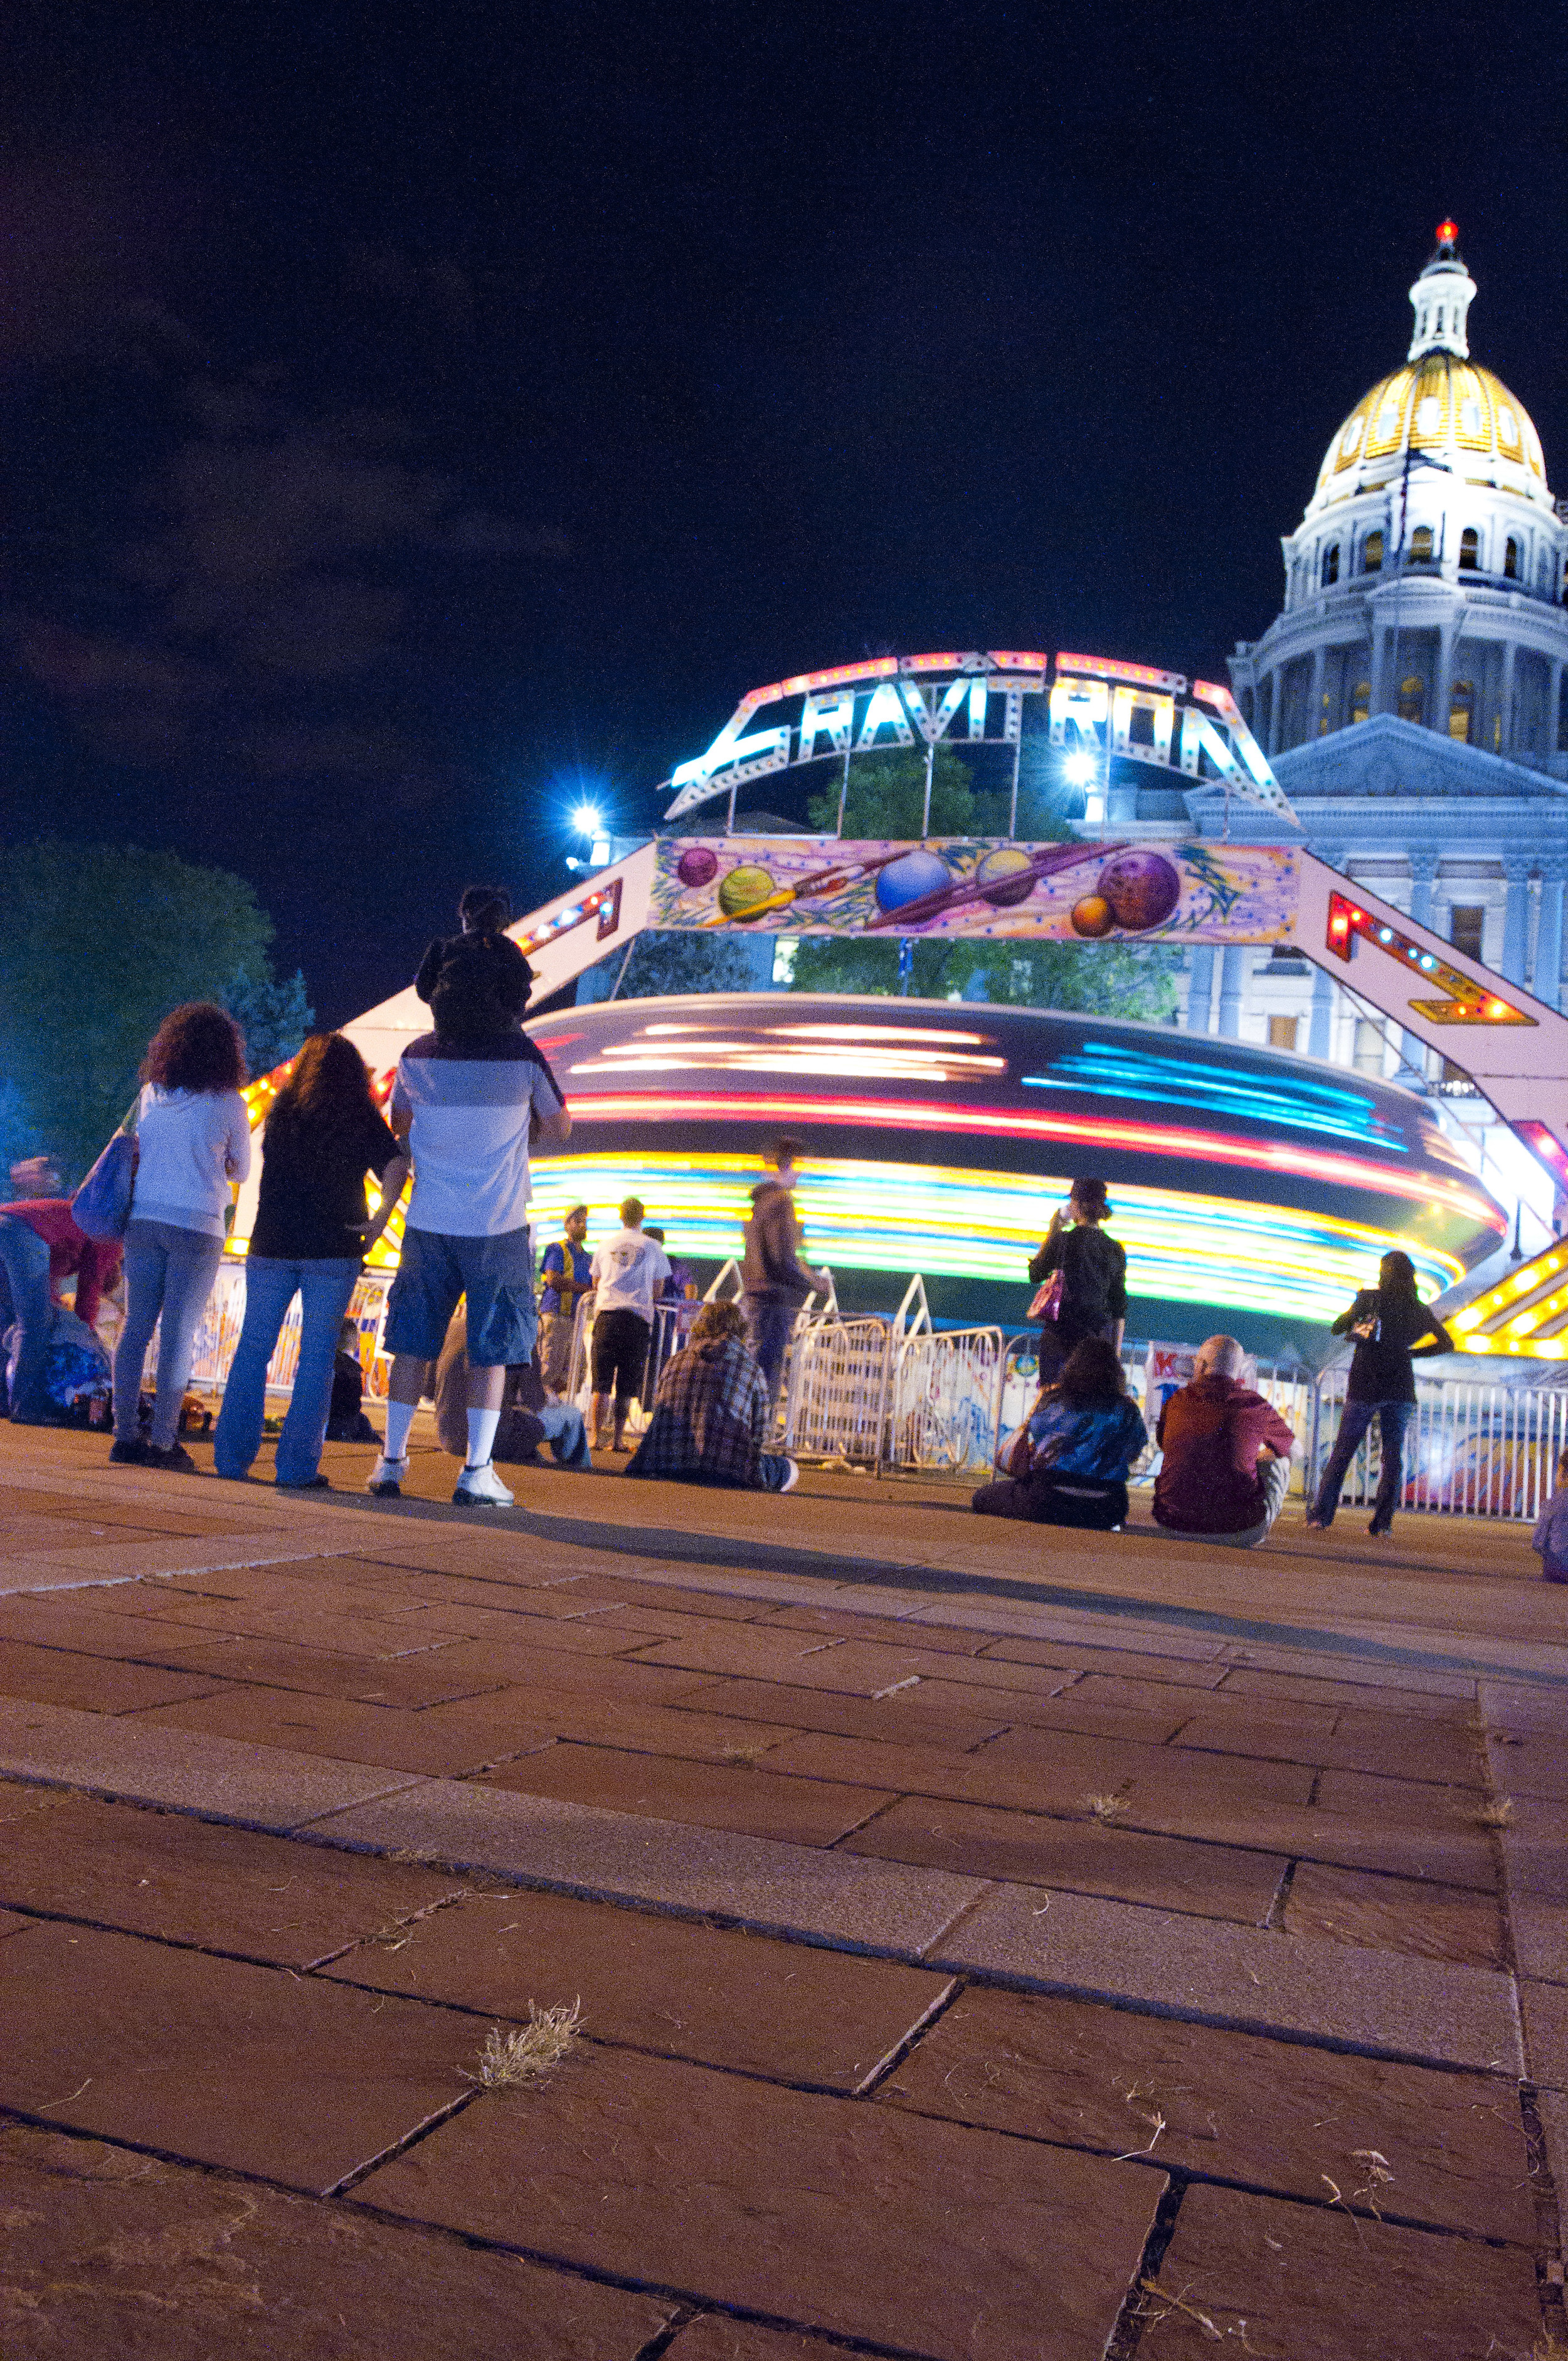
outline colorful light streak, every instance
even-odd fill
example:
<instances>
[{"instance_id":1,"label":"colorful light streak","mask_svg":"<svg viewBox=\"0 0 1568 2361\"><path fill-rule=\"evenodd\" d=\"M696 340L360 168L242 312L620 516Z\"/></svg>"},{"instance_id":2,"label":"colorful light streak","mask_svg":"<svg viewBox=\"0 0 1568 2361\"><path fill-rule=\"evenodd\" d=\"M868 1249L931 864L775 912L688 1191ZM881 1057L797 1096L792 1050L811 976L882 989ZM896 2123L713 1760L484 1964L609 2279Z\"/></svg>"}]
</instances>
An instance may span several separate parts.
<instances>
[{"instance_id":1,"label":"colorful light streak","mask_svg":"<svg viewBox=\"0 0 1568 2361\"><path fill-rule=\"evenodd\" d=\"M1135 1294L1326 1324L1361 1287L1374 1282L1379 1257L1397 1245L1410 1253L1429 1293L1442 1290L1463 1273L1459 1260L1416 1238L1331 1215L1176 1191L1113 1185L1112 1230L1128 1252L1128 1288ZM1066 1177L813 1158L801 1184L798 1202L809 1255L833 1268L1001 1282L1017 1287L1021 1313L1028 1293L1025 1266L1070 1184ZM647 1152L550 1157L534 1166L533 1219L542 1235L579 1200L590 1205L590 1245L616 1227L615 1205L630 1186L637 1189L675 1255L718 1261L739 1254L757 1166L750 1156Z\"/></svg>"},{"instance_id":2,"label":"colorful light streak","mask_svg":"<svg viewBox=\"0 0 1568 2361\"><path fill-rule=\"evenodd\" d=\"M1559 1362L1568 1359L1568 1283L1553 1287L1552 1282L1568 1270L1568 1242L1547 1248L1453 1313L1446 1323L1460 1350L1475 1355L1492 1354Z\"/></svg>"},{"instance_id":3,"label":"colorful light streak","mask_svg":"<svg viewBox=\"0 0 1568 2361\"><path fill-rule=\"evenodd\" d=\"M1328 1084L1267 1076L1206 1063L1190 1056L1162 1057L1102 1043L1085 1042L1081 1049L1053 1062L1048 1074L1021 1076L1025 1087L1088 1093L1098 1096L1184 1104L1245 1119L1354 1140L1369 1140L1401 1156L1411 1153L1409 1142L1380 1117L1374 1102L1365 1094ZM1451 1152L1445 1137L1431 1125L1425 1144L1429 1152Z\"/></svg>"},{"instance_id":4,"label":"colorful light streak","mask_svg":"<svg viewBox=\"0 0 1568 2361\"><path fill-rule=\"evenodd\" d=\"M1439 955L1336 891L1330 895L1326 946L1348 963L1358 939L1363 939L1387 952L1388 956L1407 962L1418 978L1429 978L1445 996L1442 998L1409 998L1409 1007L1435 1024L1535 1025L1538 1021L1481 984Z\"/></svg>"},{"instance_id":5,"label":"colorful light streak","mask_svg":"<svg viewBox=\"0 0 1568 2361\"><path fill-rule=\"evenodd\" d=\"M1417 1204L1455 1213L1501 1235L1507 1217L1493 1202L1443 1176L1416 1173L1332 1150L1310 1150L1299 1142L1271 1142L1184 1127L1069 1115L977 1108L931 1102L905 1102L842 1097L810 1099L784 1094L708 1096L684 1091L676 1097L625 1093L580 1094L569 1100L575 1123L755 1122L784 1126L830 1124L842 1129L858 1126L935 1135L965 1134L983 1137L1067 1143L1102 1153L1106 1149L1222 1165L1354 1190L1395 1195Z\"/></svg>"}]
</instances>

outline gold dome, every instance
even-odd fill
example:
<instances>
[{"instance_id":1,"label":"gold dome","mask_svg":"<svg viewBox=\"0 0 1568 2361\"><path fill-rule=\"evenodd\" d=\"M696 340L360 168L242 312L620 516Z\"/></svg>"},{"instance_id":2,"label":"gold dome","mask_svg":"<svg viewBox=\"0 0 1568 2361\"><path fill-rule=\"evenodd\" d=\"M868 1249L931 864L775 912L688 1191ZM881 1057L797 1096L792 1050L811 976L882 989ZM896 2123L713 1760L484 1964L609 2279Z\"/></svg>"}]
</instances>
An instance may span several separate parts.
<instances>
[{"instance_id":1,"label":"gold dome","mask_svg":"<svg viewBox=\"0 0 1568 2361\"><path fill-rule=\"evenodd\" d=\"M1425 454L1447 466L1460 480L1495 486L1551 507L1539 434L1524 407L1494 373L1441 348L1424 353L1375 385L1350 413L1329 447L1308 514L1387 483L1404 470L1407 452Z\"/></svg>"}]
</instances>

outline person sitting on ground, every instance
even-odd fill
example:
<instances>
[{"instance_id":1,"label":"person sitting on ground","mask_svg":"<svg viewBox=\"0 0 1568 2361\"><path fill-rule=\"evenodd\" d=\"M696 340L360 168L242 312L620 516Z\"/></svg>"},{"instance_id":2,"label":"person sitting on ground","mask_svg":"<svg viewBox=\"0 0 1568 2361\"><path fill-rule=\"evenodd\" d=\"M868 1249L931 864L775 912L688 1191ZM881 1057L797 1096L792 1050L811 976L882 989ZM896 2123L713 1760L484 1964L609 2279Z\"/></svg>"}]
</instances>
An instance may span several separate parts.
<instances>
[{"instance_id":1,"label":"person sitting on ground","mask_svg":"<svg viewBox=\"0 0 1568 2361\"><path fill-rule=\"evenodd\" d=\"M666 1254L642 1230L644 1208L641 1200L630 1196L619 1208L623 1228L595 1251L590 1268L595 1289L595 1313L592 1335L592 1426L595 1447L606 1449L606 1417L613 1393L613 1439L608 1446L620 1453L624 1447L624 1431L630 1406L641 1389L658 1298L671 1269Z\"/></svg>"},{"instance_id":2,"label":"person sitting on ground","mask_svg":"<svg viewBox=\"0 0 1568 2361\"><path fill-rule=\"evenodd\" d=\"M11 1167L12 1182L37 1191L0 1205L0 1258L16 1328L8 1414L16 1423L60 1424L65 1416L47 1384L48 1360L62 1303L61 1281L74 1273L76 1317L91 1331L98 1318L101 1298L120 1274L121 1248L118 1243L90 1239L78 1228L54 1164L47 1158L36 1158ZM0 1396L6 1390L0 1366Z\"/></svg>"},{"instance_id":3,"label":"person sitting on ground","mask_svg":"<svg viewBox=\"0 0 1568 2361\"><path fill-rule=\"evenodd\" d=\"M430 1005L440 1027L439 994L458 993L470 1002L478 994L491 999L502 1020L520 1021L527 1006L534 974L523 952L503 931L511 921L510 899L502 888L484 886L466 888L459 902L460 935L430 943L414 981L417 996Z\"/></svg>"},{"instance_id":4,"label":"person sitting on ground","mask_svg":"<svg viewBox=\"0 0 1568 2361\"><path fill-rule=\"evenodd\" d=\"M1542 1559L1542 1577L1549 1582L1568 1585L1568 1449L1557 1457L1555 1488L1544 1505L1531 1535L1530 1546Z\"/></svg>"},{"instance_id":5,"label":"person sitting on ground","mask_svg":"<svg viewBox=\"0 0 1568 2361\"><path fill-rule=\"evenodd\" d=\"M533 1359L507 1368L499 1420L492 1446L492 1458L509 1464L540 1466L539 1444L548 1441L556 1465L579 1472L593 1472L582 1412L572 1404L546 1401ZM437 1436L442 1447L455 1456L466 1456L467 1446L466 1412L469 1368L463 1312L453 1315L436 1367L433 1387Z\"/></svg>"},{"instance_id":6,"label":"person sitting on ground","mask_svg":"<svg viewBox=\"0 0 1568 2361\"><path fill-rule=\"evenodd\" d=\"M720 1301L704 1304L694 1323L689 1343L670 1360L660 1378L652 1422L626 1469L626 1474L784 1493L795 1487L799 1471L791 1458L764 1451L772 1414L766 1378L746 1343L747 1319L737 1302Z\"/></svg>"},{"instance_id":7,"label":"person sitting on ground","mask_svg":"<svg viewBox=\"0 0 1568 2361\"><path fill-rule=\"evenodd\" d=\"M1158 1421L1156 1438L1165 1455L1155 1483L1155 1521L1170 1533L1245 1547L1260 1543L1275 1522L1287 1493L1294 1436L1291 1428L1262 1395L1241 1381L1247 1355L1238 1340L1220 1334L1206 1340L1196 1356L1193 1378L1167 1400Z\"/></svg>"},{"instance_id":8,"label":"person sitting on ground","mask_svg":"<svg viewBox=\"0 0 1568 2361\"><path fill-rule=\"evenodd\" d=\"M359 1348L358 1324L347 1316L342 1322L334 1362L325 1440L335 1442L379 1444L380 1437L363 1410L364 1375Z\"/></svg>"},{"instance_id":9,"label":"person sitting on ground","mask_svg":"<svg viewBox=\"0 0 1568 2361\"><path fill-rule=\"evenodd\" d=\"M1117 1531L1129 1513L1125 1477L1148 1443L1144 1419L1127 1393L1119 1355L1106 1339L1089 1336L1077 1344L1053 1383L1042 1388L1030 1419L1007 1448L1003 1477L975 1491L971 1505L980 1513L1072 1527Z\"/></svg>"},{"instance_id":10,"label":"person sitting on ground","mask_svg":"<svg viewBox=\"0 0 1568 2361\"><path fill-rule=\"evenodd\" d=\"M1039 1363L1042 1380L1053 1378L1079 1343L1089 1337L1102 1337L1119 1351L1124 1327L1126 1308L1126 1261L1124 1248L1102 1227L1112 1215L1103 1180L1082 1177L1072 1183L1067 1206L1054 1211L1045 1240L1028 1265L1028 1277L1036 1289L1056 1272L1061 1272L1061 1288L1055 1318L1041 1320Z\"/></svg>"}]
</instances>

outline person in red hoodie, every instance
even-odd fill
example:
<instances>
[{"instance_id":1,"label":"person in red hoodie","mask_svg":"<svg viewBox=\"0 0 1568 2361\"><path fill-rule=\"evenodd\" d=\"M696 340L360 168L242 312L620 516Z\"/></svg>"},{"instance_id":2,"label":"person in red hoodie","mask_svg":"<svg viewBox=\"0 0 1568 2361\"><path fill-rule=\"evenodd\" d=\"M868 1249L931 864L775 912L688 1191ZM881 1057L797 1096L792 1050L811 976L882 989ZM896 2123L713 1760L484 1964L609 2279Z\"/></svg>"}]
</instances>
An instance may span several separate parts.
<instances>
[{"instance_id":1,"label":"person in red hoodie","mask_svg":"<svg viewBox=\"0 0 1568 2361\"><path fill-rule=\"evenodd\" d=\"M121 1263L120 1243L90 1240L75 1224L69 1199L58 1194L60 1179L47 1159L36 1159L13 1169L13 1182L50 1192L0 1204L0 1260L9 1290L13 1315L20 1329L9 1403L9 1417L17 1423L53 1423L57 1414L44 1390L44 1370L50 1338L52 1308L61 1302L60 1281L74 1274L76 1280L75 1306L78 1316L91 1328L97 1319L103 1291L114 1283Z\"/></svg>"},{"instance_id":2,"label":"person in red hoodie","mask_svg":"<svg viewBox=\"0 0 1568 2361\"><path fill-rule=\"evenodd\" d=\"M1165 1404L1156 1435L1165 1455L1156 1479L1153 1509L1156 1521L1168 1532L1245 1548L1263 1541L1277 1516L1288 1488L1294 1436L1291 1429L1262 1395L1240 1381L1246 1353L1235 1338L1215 1334L1199 1348L1192 1379Z\"/></svg>"}]
</instances>

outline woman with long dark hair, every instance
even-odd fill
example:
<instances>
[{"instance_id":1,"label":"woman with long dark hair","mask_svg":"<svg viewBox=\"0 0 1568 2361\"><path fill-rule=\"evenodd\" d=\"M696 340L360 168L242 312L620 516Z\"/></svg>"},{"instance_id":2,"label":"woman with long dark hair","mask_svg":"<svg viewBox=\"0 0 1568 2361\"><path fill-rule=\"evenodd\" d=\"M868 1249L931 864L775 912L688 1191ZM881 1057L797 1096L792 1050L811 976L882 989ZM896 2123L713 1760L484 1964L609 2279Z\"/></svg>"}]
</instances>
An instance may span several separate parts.
<instances>
[{"instance_id":1,"label":"woman with long dark hair","mask_svg":"<svg viewBox=\"0 0 1568 2361\"><path fill-rule=\"evenodd\" d=\"M193 1473L194 1464L177 1438L196 1331L224 1251L231 1201L229 1182L247 1177L250 1161L249 1121L241 1089L247 1078L244 1038L230 1016L216 1005L192 1002L175 1009L162 1023L144 1058L136 1120L137 1163L125 1244L126 1316L113 1360L114 1461ZM156 1402L149 1441L142 1443L138 1430L140 1387L147 1352L161 1313Z\"/></svg>"},{"instance_id":2,"label":"woman with long dark hair","mask_svg":"<svg viewBox=\"0 0 1568 2361\"><path fill-rule=\"evenodd\" d=\"M1382 1469L1368 1532L1376 1539L1388 1535L1402 1489L1404 1436L1416 1407L1413 1359L1454 1350L1451 1335L1417 1296L1415 1269L1408 1254L1396 1250L1382 1257L1376 1288L1359 1291L1351 1305L1332 1324L1333 1335L1350 1334L1356 1339L1339 1432L1306 1522L1310 1529L1325 1530L1333 1522L1343 1478L1375 1414L1378 1420Z\"/></svg>"},{"instance_id":3,"label":"woman with long dark hair","mask_svg":"<svg viewBox=\"0 0 1568 2361\"><path fill-rule=\"evenodd\" d=\"M291 1403L278 1442L275 1481L285 1489L325 1488L320 1464L340 1331L367 1248L379 1236L400 1197L409 1171L409 1159L373 1102L369 1073L357 1049L341 1034L327 1032L308 1038L268 1114L256 1220L247 1254L245 1316L214 1438L216 1473L235 1480L246 1478L261 1444L267 1370L295 1294L302 1305L300 1349ZM376 1215L367 1217L366 1173L377 1174L382 1193Z\"/></svg>"},{"instance_id":4,"label":"woman with long dark hair","mask_svg":"<svg viewBox=\"0 0 1568 2361\"><path fill-rule=\"evenodd\" d=\"M1127 1474L1149 1440L1142 1416L1127 1391L1119 1355L1108 1338L1091 1336L1077 1343L1053 1382L1043 1387L1029 1420L1008 1447L1003 1478L974 1492L971 1506L979 1513L1073 1527L1113 1530L1124 1523L1128 1513Z\"/></svg>"},{"instance_id":5,"label":"woman with long dark hair","mask_svg":"<svg viewBox=\"0 0 1568 2361\"><path fill-rule=\"evenodd\" d=\"M1102 1227L1112 1215L1103 1180L1081 1177L1072 1183L1067 1205L1054 1210L1047 1236L1027 1268L1029 1279L1037 1288L1054 1274L1061 1273L1055 1312L1042 1321L1038 1352L1042 1381L1057 1377L1078 1345L1088 1338L1102 1338L1118 1349L1126 1320L1126 1261L1124 1250Z\"/></svg>"}]
</instances>

